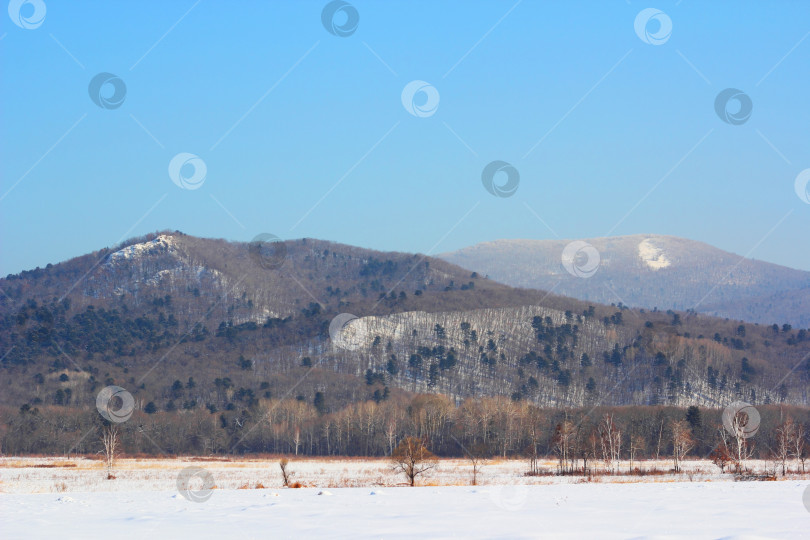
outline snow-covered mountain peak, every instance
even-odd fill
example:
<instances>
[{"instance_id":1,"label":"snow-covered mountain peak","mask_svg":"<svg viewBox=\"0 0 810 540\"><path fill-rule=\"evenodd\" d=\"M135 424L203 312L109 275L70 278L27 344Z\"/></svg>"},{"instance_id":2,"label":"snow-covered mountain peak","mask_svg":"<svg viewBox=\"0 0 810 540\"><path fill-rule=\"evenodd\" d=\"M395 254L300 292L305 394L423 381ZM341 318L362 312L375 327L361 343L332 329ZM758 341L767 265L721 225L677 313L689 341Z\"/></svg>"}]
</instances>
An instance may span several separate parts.
<instances>
[{"instance_id":1,"label":"snow-covered mountain peak","mask_svg":"<svg viewBox=\"0 0 810 540\"><path fill-rule=\"evenodd\" d=\"M152 255L164 253L172 253L176 251L176 243L174 237L167 235L160 235L150 241L144 242L128 246L113 253L109 256L109 263L115 263L133 259L137 259L147 255Z\"/></svg>"}]
</instances>

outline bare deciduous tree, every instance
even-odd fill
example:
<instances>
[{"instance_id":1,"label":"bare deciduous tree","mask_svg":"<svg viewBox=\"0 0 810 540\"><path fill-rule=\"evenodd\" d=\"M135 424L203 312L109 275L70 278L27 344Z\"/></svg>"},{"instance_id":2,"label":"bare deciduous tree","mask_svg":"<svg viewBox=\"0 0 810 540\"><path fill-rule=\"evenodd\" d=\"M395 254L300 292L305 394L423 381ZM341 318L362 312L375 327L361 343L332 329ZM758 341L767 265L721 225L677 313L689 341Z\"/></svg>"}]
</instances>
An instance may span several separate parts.
<instances>
[{"instance_id":1,"label":"bare deciduous tree","mask_svg":"<svg viewBox=\"0 0 810 540\"><path fill-rule=\"evenodd\" d=\"M658 461L660 457L660 452L663 435L664 420L662 419L660 423L658 438L656 449L656 455L655 460Z\"/></svg>"},{"instance_id":2,"label":"bare deciduous tree","mask_svg":"<svg viewBox=\"0 0 810 540\"><path fill-rule=\"evenodd\" d=\"M800 462L801 464L801 471L803 475L805 471L805 461L807 457L805 450L806 434L804 425L800 423L796 423L795 426L794 436L791 447L791 456L797 460L797 469Z\"/></svg>"},{"instance_id":3,"label":"bare deciduous tree","mask_svg":"<svg viewBox=\"0 0 810 540\"><path fill-rule=\"evenodd\" d=\"M598 457L599 436L594 427L589 432L589 433L586 439L581 441L579 445L580 457L583 463L582 472L585 476L590 474L590 470L588 466L588 459L594 460Z\"/></svg>"},{"instance_id":4,"label":"bare deciduous tree","mask_svg":"<svg viewBox=\"0 0 810 540\"><path fill-rule=\"evenodd\" d=\"M300 428L296 427L295 427L294 431L293 440L295 451L295 455L297 456L299 452L299 448L301 443L301 439Z\"/></svg>"},{"instance_id":5,"label":"bare deciduous tree","mask_svg":"<svg viewBox=\"0 0 810 540\"><path fill-rule=\"evenodd\" d=\"M575 427L570 421L566 420L556 426L552 441L554 450L558 457L559 462L558 467L559 474L570 474L573 470L574 451L573 453L575 433Z\"/></svg>"},{"instance_id":6,"label":"bare deciduous tree","mask_svg":"<svg viewBox=\"0 0 810 540\"><path fill-rule=\"evenodd\" d=\"M404 473L408 479L410 486L414 486L416 478L421 475L434 468L438 465L438 459L427 448L423 440L412 436L408 436L399 443L392 453L391 458L395 471Z\"/></svg>"},{"instance_id":7,"label":"bare deciduous tree","mask_svg":"<svg viewBox=\"0 0 810 540\"><path fill-rule=\"evenodd\" d=\"M542 418L538 410L534 408L529 408L526 420L526 430L528 434L529 444L525 452L529 458L530 464L530 474L537 474L539 471L539 451L538 447L542 430L541 424Z\"/></svg>"},{"instance_id":8,"label":"bare deciduous tree","mask_svg":"<svg viewBox=\"0 0 810 540\"><path fill-rule=\"evenodd\" d=\"M610 469L620 460L621 454L621 447L622 433L616 424L612 414L605 414L600 422L598 429L599 433L603 460Z\"/></svg>"},{"instance_id":9,"label":"bare deciduous tree","mask_svg":"<svg viewBox=\"0 0 810 540\"><path fill-rule=\"evenodd\" d=\"M695 441L692 435L688 422L684 420L681 420L672 422L673 459L675 472L680 472L681 468L681 463L690 450L694 447Z\"/></svg>"},{"instance_id":10,"label":"bare deciduous tree","mask_svg":"<svg viewBox=\"0 0 810 540\"><path fill-rule=\"evenodd\" d=\"M709 456L713 463L721 469L721 473L725 471L725 467L733 460L729 453L726 444L720 444L712 450ZM724 432L724 427L719 429Z\"/></svg>"},{"instance_id":11,"label":"bare deciduous tree","mask_svg":"<svg viewBox=\"0 0 810 540\"><path fill-rule=\"evenodd\" d=\"M477 478L482 467L486 464L487 456L489 455L489 451L485 445L480 444L472 447L469 451L465 450L466 456L472 467L472 472L471 485L477 485Z\"/></svg>"},{"instance_id":12,"label":"bare deciduous tree","mask_svg":"<svg viewBox=\"0 0 810 540\"><path fill-rule=\"evenodd\" d=\"M775 457L781 464L782 475L785 476L787 469L787 462L790 457L793 444L795 437L796 425L791 417L787 417L784 421L777 426L775 431L776 439L776 447L774 451Z\"/></svg>"},{"instance_id":13,"label":"bare deciduous tree","mask_svg":"<svg viewBox=\"0 0 810 540\"><path fill-rule=\"evenodd\" d=\"M120 429L118 424L110 423L106 423L101 430L101 439L104 450L104 458L105 468L107 472L107 479L114 479L113 471L115 462L120 453Z\"/></svg>"},{"instance_id":14,"label":"bare deciduous tree","mask_svg":"<svg viewBox=\"0 0 810 540\"><path fill-rule=\"evenodd\" d=\"M286 458L281 458L278 463L282 474L283 485L286 487L290 487L290 480L294 474L293 472L289 471L289 460Z\"/></svg>"},{"instance_id":15,"label":"bare deciduous tree","mask_svg":"<svg viewBox=\"0 0 810 540\"><path fill-rule=\"evenodd\" d=\"M393 453L394 448L394 444L396 440L397 432L397 424L396 420L392 420L388 423L385 435L389 449L389 454Z\"/></svg>"},{"instance_id":16,"label":"bare deciduous tree","mask_svg":"<svg viewBox=\"0 0 810 540\"><path fill-rule=\"evenodd\" d=\"M643 451L646 445L644 438L638 435L630 437L629 445L630 469L632 473L634 462L639 451Z\"/></svg>"},{"instance_id":17,"label":"bare deciduous tree","mask_svg":"<svg viewBox=\"0 0 810 540\"><path fill-rule=\"evenodd\" d=\"M753 442L749 442L750 432L748 427L749 421L749 415L743 410L739 410L734 413L729 420L733 442L730 443L727 436L727 430L722 431L721 435L723 444L726 448L731 456L734 463L736 472L741 473L745 467L745 461L753 456L754 450Z\"/></svg>"}]
</instances>

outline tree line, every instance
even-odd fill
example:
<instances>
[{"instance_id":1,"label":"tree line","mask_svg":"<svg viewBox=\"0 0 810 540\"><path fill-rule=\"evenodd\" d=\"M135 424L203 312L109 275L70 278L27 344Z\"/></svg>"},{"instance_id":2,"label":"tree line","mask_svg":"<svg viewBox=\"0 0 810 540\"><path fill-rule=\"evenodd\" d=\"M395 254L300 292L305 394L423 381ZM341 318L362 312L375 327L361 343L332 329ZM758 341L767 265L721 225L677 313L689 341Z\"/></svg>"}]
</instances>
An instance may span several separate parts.
<instances>
[{"instance_id":1,"label":"tree line","mask_svg":"<svg viewBox=\"0 0 810 540\"><path fill-rule=\"evenodd\" d=\"M259 399L252 407L213 414L199 410L147 413L137 409L129 420L119 424L119 450L132 455L211 455L268 453L315 456L391 456L399 444L408 437L417 438L436 456L527 458L534 473L540 457L555 456L558 474L585 473L595 461L614 468L620 460L674 459L676 470L683 458L712 458L718 465L744 471L746 460L757 458L779 460L784 470L803 468L807 453L807 435L810 430L810 409L774 405L757 407L762 420L755 435L744 434L745 418L738 418L739 434L722 426L722 409L653 406L599 407L588 409L547 409L501 397L464 400L457 404L444 395L420 394L409 399L399 395L383 402L356 402L332 413L300 399ZM8 455L39 454L94 454L103 452L102 433L106 424L96 410L47 406L42 408L25 405L19 409L0 408L2 452Z\"/></svg>"}]
</instances>

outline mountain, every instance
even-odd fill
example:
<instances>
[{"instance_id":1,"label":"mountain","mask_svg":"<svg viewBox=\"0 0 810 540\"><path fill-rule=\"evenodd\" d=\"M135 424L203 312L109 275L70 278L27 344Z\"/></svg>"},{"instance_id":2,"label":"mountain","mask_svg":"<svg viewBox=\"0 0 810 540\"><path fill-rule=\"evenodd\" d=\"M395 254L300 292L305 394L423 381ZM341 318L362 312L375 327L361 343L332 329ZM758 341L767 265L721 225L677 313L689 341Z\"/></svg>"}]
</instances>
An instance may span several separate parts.
<instances>
[{"instance_id":1,"label":"mountain","mask_svg":"<svg viewBox=\"0 0 810 540\"><path fill-rule=\"evenodd\" d=\"M635 235L583 240L572 246L571 273L562 264L563 252L571 240L504 240L482 243L453 252L441 254L436 257L474 271L511 286L540 289L593 302L622 304L636 307L695 311L715 316L764 324L785 323L798 327L810 327L810 273L744 257L720 250L704 243L669 236L651 235ZM588 246L595 248L588 262ZM590 262L594 269L585 267Z\"/></svg>"},{"instance_id":2,"label":"mountain","mask_svg":"<svg viewBox=\"0 0 810 540\"><path fill-rule=\"evenodd\" d=\"M808 330L740 323L697 314L617 307L504 285L450 263L423 255L376 251L311 239L241 243L198 238L177 232L161 232L66 261L0 279L0 406L91 407L102 387L117 384L132 393L139 408L168 411L229 411L252 407L261 400L293 398L328 408L420 392L444 394L457 401L470 397L499 396L554 407L639 404L701 404L717 406L741 398L756 402L808 403L810 336ZM671 265L680 265L682 253L664 251Z\"/></svg>"}]
</instances>

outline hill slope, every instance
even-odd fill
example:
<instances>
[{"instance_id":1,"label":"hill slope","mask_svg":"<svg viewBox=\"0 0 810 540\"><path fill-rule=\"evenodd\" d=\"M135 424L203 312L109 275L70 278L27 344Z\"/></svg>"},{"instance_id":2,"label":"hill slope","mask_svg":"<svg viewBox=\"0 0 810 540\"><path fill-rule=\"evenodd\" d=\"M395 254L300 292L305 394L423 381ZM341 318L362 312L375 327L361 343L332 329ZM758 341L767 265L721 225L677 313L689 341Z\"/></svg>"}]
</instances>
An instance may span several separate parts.
<instances>
[{"instance_id":1,"label":"hill slope","mask_svg":"<svg viewBox=\"0 0 810 540\"><path fill-rule=\"evenodd\" d=\"M579 406L588 404L725 403L740 397L756 402L808 403L810 336L806 330L741 324L700 315L629 310L502 285L440 260L413 254L385 253L308 239L266 244L248 244L196 238L178 233L163 233L132 240L124 245L0 280L0 386L0 405L39 405L91 407L100 388L114 383L132 392L139 407L215 411L248 408L261 399L292 397L333 406L418 391L441 393L457 398L500 395L552 406ZM330 333L330 322L342 311L358 316Z\"/></svg>"},{"instance_id":2,"label":"hill slope","mask_svg":"<svg viewBox=\"0 0 810 540\"><path fill-rule=\"evenodd\" d=\"M767 324L786 323L799 327L810 327L810 273L741 257L699 242L674 237L654 235L628 236L584 240L598 250L599 267L587 280L571 274L561 264L562 253L570 240L501 240L479 244L453 252L437 255L442 259L489 276L493 279L512 286L552 290L558 294L601 303L621 303L638 307L697 311L711 315Z\"/></svg>"}]
</instances>

